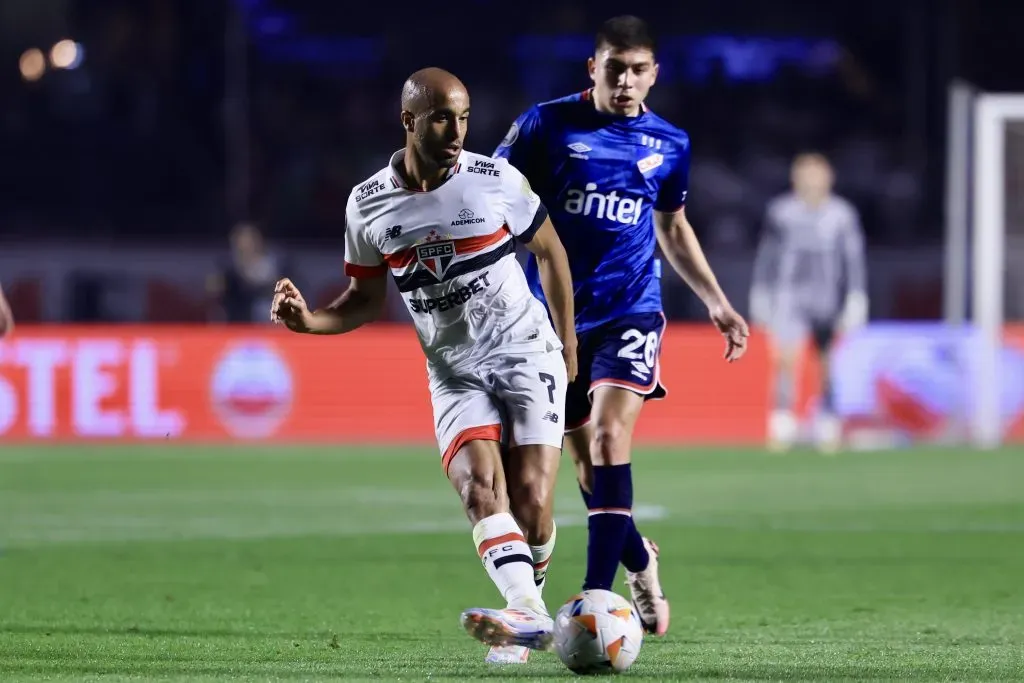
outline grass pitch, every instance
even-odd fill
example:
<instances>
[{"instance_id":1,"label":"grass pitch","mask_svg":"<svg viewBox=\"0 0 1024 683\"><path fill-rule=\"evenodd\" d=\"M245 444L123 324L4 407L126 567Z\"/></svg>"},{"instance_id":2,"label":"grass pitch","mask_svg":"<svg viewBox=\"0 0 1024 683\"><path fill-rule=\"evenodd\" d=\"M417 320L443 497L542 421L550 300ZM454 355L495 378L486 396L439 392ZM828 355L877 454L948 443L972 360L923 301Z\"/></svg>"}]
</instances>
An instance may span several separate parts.
<instances>
[{"instance_id":1,"label":"grass pitch","mask_svg":"<svg viewBox=\"0 0 1024 683\"><path fill-rule=\"evenodd\" d=\"M535 653L527 666L498 669L483 663L484 650L458 627L460 609L498 604L498 597L475 556L469 527L431 449L323 448L201 448L167 445L150 448L2 448L0 460L0 680L400 680L545 679L571 677L552 654ZM667 639L648 639L627 680L1024 680L1024 450L995 452L916 451L823 457L807 454L772 456L749 451L666 451L639 452L635 469L637 513L642 530L661 545L664 585L673 604L673 624ZM585 518L566 459L558 491L559 539L545 596L553 610L577 589L584 571Z\"/></svg>"}]
</instances>

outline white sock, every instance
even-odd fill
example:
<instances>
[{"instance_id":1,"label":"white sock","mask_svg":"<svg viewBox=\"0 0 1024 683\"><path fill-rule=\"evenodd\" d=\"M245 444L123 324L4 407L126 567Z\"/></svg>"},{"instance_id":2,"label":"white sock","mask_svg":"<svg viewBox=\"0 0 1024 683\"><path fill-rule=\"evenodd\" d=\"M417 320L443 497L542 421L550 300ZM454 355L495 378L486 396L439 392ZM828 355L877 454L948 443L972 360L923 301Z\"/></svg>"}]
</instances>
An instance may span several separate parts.
<instances>
[{"instance_id":1,"label":"white sock","mask_svg":"<svg viewBox=\"0 0 1024 683\"><path fill-rule=\"evenodd\" d=\"M829 446L837 445L841 441L842 437L843 425L841 419L835 415L830 413L822 413L818 418L816 422L816 439L819 444Z\"/></svg>"},{"instance_id":2,"label":"white sock","mask_svg":"<svg viewBox=\"0 0 1024 683\"><path fill-rule=\"evenodd\" d=\"M534 581L538 591L542 593L546 582L546 577L551 556L555 546L557 530L553 523L552 533L549 539L545 544L536 546L531 545L530 548L533 561Z\"/></svg>"},{"instance_id":3,"label":"white sock","mask_svg":"<svg viewBox=\"0 0 1024 683\"><path fill-rule=\"evenodd\" d=\"M473 530L473 538L484 567L509 606L524 607L546 611L539 591L534 582L533 569L533 559L530 549L520 528L511 513L500 513L480 520Z\"/></svg>"},{"instance_id":4,"label":"white sock","mask_svg":"<svg viewBox=\"0 0 1024 683\"><path fill-rule=\"evenodd\" d=\"M796 416L792 411L775 409L770 415L768 429L770 439L775 442L786 445L791 445L796 441L799 430L799 424Z\"/></svg>"}]
</instances>

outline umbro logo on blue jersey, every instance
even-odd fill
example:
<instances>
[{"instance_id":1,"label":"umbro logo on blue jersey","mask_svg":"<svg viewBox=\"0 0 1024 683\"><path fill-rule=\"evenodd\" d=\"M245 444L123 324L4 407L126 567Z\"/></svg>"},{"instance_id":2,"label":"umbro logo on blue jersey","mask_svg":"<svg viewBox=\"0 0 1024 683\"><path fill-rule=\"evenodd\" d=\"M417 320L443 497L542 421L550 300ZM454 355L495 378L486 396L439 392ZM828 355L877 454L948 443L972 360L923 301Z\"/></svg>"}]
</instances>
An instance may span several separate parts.
<instances>
[{"instance_id":1,"label":"umbro logo on blue jersey","mask_svg":"<svg viewBox=\"0 0 1024 683\"><path fill-rule=\"evenodd\" d=\"M585 160L589 158L586 153L592 151L592 148L581 142L575 142L567 145L568 149L572 152L569 156L572 158L584 159Z\"/></svg>"}]
</instances>

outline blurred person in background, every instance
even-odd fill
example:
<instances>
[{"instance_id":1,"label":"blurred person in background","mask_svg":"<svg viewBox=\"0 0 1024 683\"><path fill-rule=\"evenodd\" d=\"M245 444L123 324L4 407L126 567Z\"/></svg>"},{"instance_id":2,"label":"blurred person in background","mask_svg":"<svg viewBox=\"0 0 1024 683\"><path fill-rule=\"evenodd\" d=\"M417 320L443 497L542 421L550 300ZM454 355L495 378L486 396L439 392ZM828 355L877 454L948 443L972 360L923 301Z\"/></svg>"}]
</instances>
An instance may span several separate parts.
<instances>
[{"instance_id":1,"label":"blurred person in background","mask_svg":"<svg viewBox=\"0 0 1024 683\"><path fill-rule=\"evenodd\" d=\"M253 223L241 222L234 227L230 235L231 253L226 263L208 278L207 290L220 304L219 318L227 322L238 323L265 322L266 298L273 290L275 284L287 269L284 259L268 248L260 230Z\"/></svg>"},{"instance_id":2,"label":"blurred person in background","mask_svg":"<svg viewBox=\"0 0 1024 683\"><path fill-rule=\"evenodd\" d=\"M4 295L2 287L0 287L0 338L4 337L12 331L14 327L14 319L9 305Z\"/></svg>"},{"instance_id":3,"label":"blurred person in background","mask_svg":"<svg viewBox=\"0 0 1024 683\"><path fill-rule=\"evenodd\" d=\"M782 451L793 445L801 431L795 408L798 360L809 335L821 362L820 408L814 438L823 451L834 451L841 445L841 422L834 414L828 355L836 335L865 324L868 312L864 240L858 211L849 201L833 193L834 176L831 164L821 153L798 154L791 167L792 190L769 202L754 267L750 306L752 321L764 327L769 335L773 368L774 388L768 426L769 448Z\"/></svg>"}]
</instances>

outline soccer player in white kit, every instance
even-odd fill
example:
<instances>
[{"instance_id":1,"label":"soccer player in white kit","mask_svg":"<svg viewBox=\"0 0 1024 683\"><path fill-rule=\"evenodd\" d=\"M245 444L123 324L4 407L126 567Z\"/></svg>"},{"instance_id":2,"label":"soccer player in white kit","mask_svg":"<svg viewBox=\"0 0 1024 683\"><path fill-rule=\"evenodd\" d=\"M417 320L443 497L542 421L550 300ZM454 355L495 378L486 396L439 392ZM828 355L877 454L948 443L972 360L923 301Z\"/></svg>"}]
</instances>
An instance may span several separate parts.
<instances>
[{"instance_id":1,"label":"soccer player in white kit","mask_svg":"<svg viewBox=\"0 0 1024 683\"><path fill-rule=\"evenodd\" d=\"M517 645L531 649L549 649L553 624L542 598L534 567L545 566L554 544L553 495L563 436L565 391L576 370L573 293L568 260L542 203L520 172L505 161L464 151L470 99L463 84L449 72L431 68L414 73L403 87L401 120L406 132L406 147L392 156L389 165L353 189L347 202L345 272L352 278L348 290L327 308L311 312L296 287L287 278L277 283L271 317L297 332L341 335L377 318L383 310L387 272L391 274L413 318L425 354L442 467L461 498L473 527L473 540L484 566L508 604L504 609L475 608L462 612L462 624L472 636L493 647ZM551 313L531 293L514 251L518 241L537 256ZM518 519L510 514L510 498L517 503ZM501 442L510 447L503 463Z\"/></svg>"}]
</instances>

